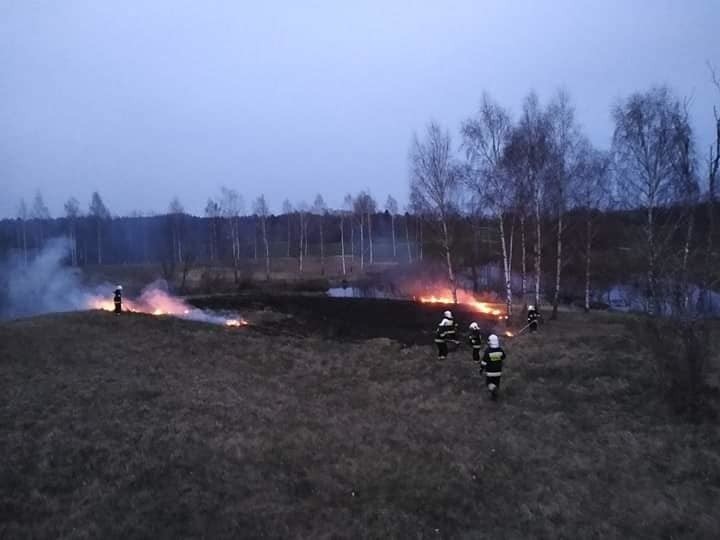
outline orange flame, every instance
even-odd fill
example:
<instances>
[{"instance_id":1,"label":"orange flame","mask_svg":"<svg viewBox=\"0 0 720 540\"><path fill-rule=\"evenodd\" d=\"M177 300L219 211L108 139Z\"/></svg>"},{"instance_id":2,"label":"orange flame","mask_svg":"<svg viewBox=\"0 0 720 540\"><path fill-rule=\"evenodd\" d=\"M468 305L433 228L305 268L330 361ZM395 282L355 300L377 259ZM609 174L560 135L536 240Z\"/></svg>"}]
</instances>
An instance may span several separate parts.
<instances>
[{"instance_id":1,"label":"orange flame","mask_svg":"<svg viewBox=\"0 0 720 540\"><path fill-rule=\"evenodd\" d=\"M457 290L457 299L459 304L470 306L478 312L496 316L500 319L503 319L502 311L493 307L488 303L479 301L471 294L465 291ZM417 299L422 303L454 304L452 292L444 289L441 293L424 296L421 296Z\"/></svg>"},{"instance_id":2,"label":"orange flame","mask_svg":"<svg viewBox=\"0 0 720 540\"><path fill-rule=\"evenodd\" d=\"M151 289L143 293L139 299L132 300L123 298L122 303L123 311L151 314L155 316L162 316L166 315L218 324L223 324L230 327L238 327L247 325L246 320L239 318L227 319L218 315L207 313L201 310L193 309L180 299L171 296L162 290L158 289ZM97 296L91 298L87 304L88 308L110 311L114 311L114 300Z\"/></svg>"},{"instance_id":3,"label":"orange flame","mask_svg":"<svg viewBox=\"0 0 720 540\"><path fill-rule=\"evenodd\" d=\"M512 332L508 331L506 331L505 334L505 336L510 337L514 337L514 334Z\"/></svg>"}]
</instances>

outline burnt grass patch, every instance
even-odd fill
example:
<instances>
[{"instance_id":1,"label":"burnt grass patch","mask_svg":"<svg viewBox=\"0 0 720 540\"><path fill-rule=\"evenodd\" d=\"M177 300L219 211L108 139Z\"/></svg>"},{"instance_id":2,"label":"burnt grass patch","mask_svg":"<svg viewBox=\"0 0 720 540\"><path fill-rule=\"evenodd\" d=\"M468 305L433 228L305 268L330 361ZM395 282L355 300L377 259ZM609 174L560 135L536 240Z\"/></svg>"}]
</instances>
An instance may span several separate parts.
<instances>
[{"instance_id":1,"label":"burnt grass patch","mask_svg":"<svg viewBox=\"0 0 720 540\"><path fill-rule=\"evenodd\" d=\"M256 293L239 295L212 296L189 298L190 303L201 309L235 310L240 311L266 309L294 316L293 322L264 324L265 329L271 328L300 336L316 335L335 340L357 341L381 337L385 337L406 345L425 344L432 343L436 327L446 309L451 310L461 329L465 331L471 322L476 321L486 333L501 331L504 327L494 316L479 313L463 305L424 304L409 300L362 298L337 298L320 295L267 294Z\"/></svg>"},{"instance_id":2,"label":"burnt grass patch","mask_svg":"<svg viewBox=\"0 0 720 540\"><path fill-rule=\"evenodd\" d=\"M535 335L504 341L508 356L499 402L489 401L466 346L439 363L430 340L423 339L399 341L377 331L330 339L321 321L344 317L351 309L346 306L336 312L304 318L300 308L288 308L290 323L229 328L148 315L92 312L45 316L0 324L0 538L682 538L720 537L720 433L715 423L691 423L671 414L652 385L650 350L634 342L631 329L620 323L567 314ZM435 325L438 305L414 318L418 328ZM370 308L353 308L349 319L357 326ZM295 334L280 332L288 324L295 327ZM246 305L249 314L266 305ZM382 319L388 326L399 311Z\"/></svg>"}]
</instances>

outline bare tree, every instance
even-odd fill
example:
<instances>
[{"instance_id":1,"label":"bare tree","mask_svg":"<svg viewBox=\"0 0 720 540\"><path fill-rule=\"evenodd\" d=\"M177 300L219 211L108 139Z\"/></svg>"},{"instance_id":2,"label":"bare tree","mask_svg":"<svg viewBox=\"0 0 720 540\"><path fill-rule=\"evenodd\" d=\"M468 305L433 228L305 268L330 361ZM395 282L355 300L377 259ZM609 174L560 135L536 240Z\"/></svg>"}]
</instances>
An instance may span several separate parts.
<instances>
[{"instance_id":1,"label":"bare tree","mask_svg":"<svg viewBox=\"0 0 720 540\"><path fill-rule=\"evenodd\" d=\"M508 112L492 100L488 94L484 93L477 116L464 122L462 126L463 143L468 161L466 178L475 195L475 199L483 205L489 204L497 218L501 245L505 281L506 303L506 311L509 318L512 312L512 288L511 259L512 249L508 245L509 239L505 229L506 215L511 208L514 198L513 186L504 167L504 157L512 126Z\"/></svg>"},{"instance_id":2,"label":"bare tree","mask_svg":"<svg viewBox=\"0 0 720 540\"><path fill-rule=\"evenodd\" d=\"M610 156L606 153L592 149L589 144L584 147L584 153L577 174L577 180L573 185L573 198L576 205L583 215L584 227L584 306L585 312L589 312L591 306L592 274L591 270L593 242L596 236L596 221L599 211L606 209L610 201L612 189L610 174Z\"/></svg>"},{"instance_id":3,"label":"bare tree","mask_svg":"<svg viewBox=\"0 0 720 540\"><path fill-rule=\"evenodd\" d=\"M406 241L407 248L408 254L408 263L412 263L413 260L412 255L412 249L410 240L409 227L410 215L411 217L410 209L408 208L405 213L404 218L405 225Z\"/></svg>"},{"instance_id":4,"label":"bare tree","mask_svg":"<svg viewBox=\"0 0 720 540\"><path fill-rule=\"evenodd\" d=\"M395 198L390 195L389 194L385 204L386 211L390 214L391 220L392 243L393 257L395 259L397 258L396 235L396 231L395 222L398 211L398 204Z\"/></svg>"},{"instance_id":5,"label":"bare tree","mask_svg":"<svg viewBox=\"0 0 720 540\"><path fill-rule=\"evenodd\" d=\"M221 187L221 204L222 214L229 224L234 274L234 280L236 284L239 282L240 246L239 218L243 208L244 202L241 196L233 189Z\"/></svg>"},{"instance_id":6,"label":"bare tree","mask_svg":"<svg viewBox=\"0 0 720 540\"><path fill-rule=\"evenodd\" d=\"M359 225L360 239L360 267L362 271L364 268L365 260L364 253L365 255L364 242L364 227L366 212L366 200L361 192L353 201L353 208Z\"/></svg>"},{"instance_id":7,"label":"bare tree","mask_svg":"<svg viewBox=\"0 0 720 540\"><path fill-rule=\"evenodd\" d=\"M324 238L324 223L327 212L327 206L322 196L318 193L313 204L313 213L317 215L319 233L320 245L321 273L323 276L325 273L325 261Z\"/></svg>"},{"instance_id":8,"label":"bare tree","mask_svg":"<svg viewBox=\"0 0 720 540\"><path fill-rule=\"evenodd\" d=\"M457 304L457 285L453 262L452 250L453 240L451 232L451 221L458 208L457 200L460 188L460 175L451 153L451 141L449 133L443 131L438 124L431 122L427 128L424 140L421 141L415 136L410 155L411 169L411 179L410 183L411 199L417 207L424 209L426 214L440 227L440 242L444 252L448 276L453 296L453 301Z\"/></svg>"},{"instance_id":9,"label":"bare tree","mask_svg":"<svg viewBox=\"0 0 720 540\"><path fill-rule=\"evenodd\" d=\"M288 199L284 199L282 206L282 213L286 216L287 228L287 255L288 259L291 255L291 219L293 211L292 205Z\"/></svg>"},{"instance_id":10,"label":"bare tree","mask_svg":"<svg viewBox=\"0 0 720 540\"><path fill-rule=\"evenodd\" d=\"M367 215L367 227L369 246L369 263L374 264L374 251L373 242L372 225L373 221L372 218L378 208L376 202L369 192L363 192L365 200L365 207Z\"/></svg>"},{"instance_id":11,"label":"bare tree","mask_svg":"<svg viewBox=\"0 0 720 540\"><path fill-rule=\"evenodd\" d=\"M89 214L94 220L96 229L97 251L97 264L102 265L102 231L104 222L110 219L110 213L96 190L92 195L89 210Z\"/></svg>"},{"instance_id":12,"label":"bare tree","mask_svg":"<svg viewBox=\"0 0 720 540\"><path fill-rule=\"evenodd\" d=\"M550 156L549 131L547 116L541 109L537 95L532 91L526 98L523 105L523 113L518 125L513 129L507 151L508 166L515 179L520 202L528 201L533 210L535 224L534 255L535 284L534 288L535 304L539 305L541 296L542 258L542 213L548 164ZM524 221L521 221L521 231L524 247ZM525 258L523 255L523 266Z\"/></svg>"},{"instance_id":13,"label":"bare tree","mask_svg":"<svg viewBox=\"0 0 720 540\"><path fill-rule=\"evenodd\" d=\"M339 219L338 221L338 225L340 233L341 255L341 263L342 273L344 276L347 274L347 270L345 256L345 225L346 217L348 213L345 208L342 208L336 212Z\"/></svg>"},{"instance_id":14,"label":"bare tree","mask_svg":"<svg viewBox=\"0 0 720 540\"><path fill-rule=\"evenodd\" d=\"M73 266L78 266L77 229L77 219L80 215L79 202L75 197L71 197L65 204L64 207L68 223L68 232L71 243L71 261Z\"/></svg>"},{"instance_id":15,"label":"bare tree","mask_svg":"<svg viewBox=\"0 0 720 540\"><path fill-rule=\"evenodd\" d=\"M20 229L19 231L22 248L24 265L27 265L28 261L27 236L27 230L28 210L24 199L25 198L21 199L19 204L17 213L18 219L20 223Z\"/></svg>"},{"instance_id":16,"label":"bare tree","mask_svg":"<svg viewBox=\"0 0 720 540\"><path fill-rule=\"evenodd\" d=\"M361 268L364 268L365 262L364 229L366 230L368 242L368 260L371 265L374 261L374 254L372 234L372 215L375 213L377 206L375 201L368 191L361 191L354 200L354 210L359 219L360 237L360 246Z\"/></svg>"},{"instance_id":17,"label":"bare tree","mask_svg":"<svg viewBox=\"0 0 720 540\"><path fill-rule=\"evenodd\" d=\"M171 201L168 208L168 214L171 233L171 252L174 261L180 265L183 261L183 245L184 213L184 208L176 195Z\"/></svg>"},{"instance_id":18,"label":"bare tree","mask_svg":"<svg viewBox=\"0 0 720 540\"><path fill-rule=\"evenodd\" d=\"M299 272L302 273L303 271L304 254L307 254L307 239L308 219L307 215L309 210L307 203L303 201L296 205L299 219Z\"/></svg>"},{"instance_id":19,"label":"bare tree","mask_svg":"<svg viewBox=\"0 0 720 540\"><path fill-rule=\"evenodd\" d=\"M265 250L265 262L266 280L270 281L270 263L271 259L267 231L267 221L270 212L264 194L259 196L254 205L254 211L256 215L260 219L261 231L263 241Z\"/></svg>"},{"instance_id":20,"label":"bare tree","mask_svg":"<svg viewBox=\"0 0 720 540\"><path fill-rule=\"evenodd\" d=\"M37 247L41 247L44 241L44 223L50 219L50 213L45 203L41 193L36 191L31 210L31 217L33 221L33 228L35 233L36 243Z\"/></svg>"},{"instance_id":21,"label":"bare tree","mask_svg":"<svg viewBox=\"0 0 720 540\"><path fill-rule=\"evenodd\" d=\"M677 311L686 312L689 306L689 277L688 266L694 231L696 209L700 198L700 186L696 168L696 156L694 138L689 119L689 104L686 100L678 114L673 116L673 134L675 153L675 158L673 162L674 169L676 198L681 204L681 218L685 223L685 237L679 271L675 281L675 301Z\"/></svg>"},{"instance_id":22,"label":"bare tree","mask_svg":"<svg viewBox=\"0 0 720 540\"><path fill-rule=\"evenodd\" d=\"M345 221L349 221L351 230L351 260L354 260L354 230L352 221L353 200L351 194L346 194L343 201L343 207L339 212L341 219L340 218L341 246L342 270L344 276L347 273L345 243Z\"/></svg>"},{"instance_id":23,"label":"bare tree","mask_svg":"<svg viewBox=\"0 0 720 540\"><path fill-rule=\"evenodd\" d=\"M658 210L676 199L676 161L678 157L675 134L676 126L682 123L679 119L682 109L681 104L666 87L658 87L643 93L636 93L618 105L613 112L615 127L613 142L615 161L624 195L630 204L645 209L645 243L648 299L650 314L660 313L659 280L659 263L675 225L671 225L661 235L661 225L658 221Z\"/></svg>"},{"instance_id":24,"label":"bare tree","mask_svg":"<svg viewBox=\"0 0 720 540\"><path fill-rule=\"evenodd\" d=\"M716 269L720 266L716 260L714 253L714 239L718 210L717 193L717 183L720 172L720 111L717 106L713 106L713 111L715 138L710 146L707 167L708 182L707 213L708 229L705 244L705 268L703 274L703 303L712 310L712 296L710 292L717 275ZM712 65L708 63L711 79L718 93L720 99L720 78L716 73Z\"/></svg>"},{"instance_id":25,"label":"bare tree","mask_svg":"<svg viewBox=\"0 0 720 540\"><path fill-rule=\"evenodd\" d=\"M219 232L219 220L222 214L220 204L211 198L209 198L205 208L205 214L209 221L209 257L211 262L215 261L219 258L217 240Z\"/></svg>"},{"instance_id":26,"label":"bare tree","mask_svg":"<svg viewBox=\"0 0 720 540\"><path fill-rule=\"evenodd\" d=\"M561 286L561 275L564 264L563 253L563 239L565 227L564 217L572 189L572 184L576 179L579 170L583 165L583 161L588 154L589 143L581 134L574 118L574 108L571 104L569 96L566 92L561 90L557 94L548 107L548 122L550 133L551 156L547 179L547 189L550 201L555 210L557 222L556 235L556 251L555 282L553 294L551 319L557 319Z\"/></svg>"}]
</instances>

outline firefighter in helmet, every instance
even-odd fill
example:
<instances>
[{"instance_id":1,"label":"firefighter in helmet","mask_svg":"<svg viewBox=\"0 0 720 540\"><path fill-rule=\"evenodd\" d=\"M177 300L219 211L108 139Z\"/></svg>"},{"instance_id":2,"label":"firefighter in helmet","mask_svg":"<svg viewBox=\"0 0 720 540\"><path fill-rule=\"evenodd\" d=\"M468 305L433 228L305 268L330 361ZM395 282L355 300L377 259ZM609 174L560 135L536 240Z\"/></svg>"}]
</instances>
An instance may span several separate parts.
<instances>
[{"instance_id":1,"label":"firefighter in helmet","mask_svg":"<svg viewBox=\"0 0 720 540\"><path fill-rule=\"evenodd\" d=\"M114 313L122 313L122 285L117 285L116 289L115 287L113 302L114 300Z\"/></svg>"},{"instance_id":2,"label":"firefighter in helmet","mask_svg":"<svg viewBox=\"0 0 720 540\"><path fill-rule=\"evenodd\" d=\"M504 350L500 346L498 336L493 334L488 337L488 347L485 352L481 364L481 371L485 371L486 381L486 385L492 399L496 400L498 395L502 372L502 364L506 357Z\"/></svg>"},{"instance_id":3,"label":"firefighter in helmet","mask_svg":"<svg viewBox=\"0 0 720 540\"><path fill-rule=\"evenodd\" d=\"M443 314L443 318L436 329L435 340L438 350L438 359L446 359L448 352L447 341L456 342L456 324L450 311L445 311Z\"/></svg>"},{"instance_id":4,"label":"firefighter in helmet","mask_svg":"<svg viewBox=\"0 0 720 540\"><path fill-rule=\"evenodd\" d=\"M533 305L529 305L528 308L527 320L529 329L530 332L534 332L538 330L539 322L540 318L540 314Z\"/></svg>"},{"instance_id":5,"label":"firefighter in helmet","mask_svg":"<svg viewBox=\"0 0 720 540\"><path fill-rule=\"evenodd\" d=\"M469 326L470 333L469 334L468 339L472 349L472 359L476 362L480 363L480 352L483 346L483 338L479 327L476 322L472 322Z\"/></svg>"}]
</instances>

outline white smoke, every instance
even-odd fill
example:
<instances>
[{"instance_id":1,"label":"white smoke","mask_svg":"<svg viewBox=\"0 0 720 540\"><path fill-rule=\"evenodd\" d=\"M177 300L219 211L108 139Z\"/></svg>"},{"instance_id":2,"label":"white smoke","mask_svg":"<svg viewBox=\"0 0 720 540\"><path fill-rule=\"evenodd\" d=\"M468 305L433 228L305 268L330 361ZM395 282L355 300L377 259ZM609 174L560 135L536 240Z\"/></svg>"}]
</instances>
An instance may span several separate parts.
<instances>
[{"instance_id":1,"label":"white smoke","mask_svg":"<svg viewBox=\"0 0 720 540\"><path fill-rule=\"evenodd\" d=\"M26 265L23 258L14 256L0 266L0 320L26 317L44 313L96 309L112 310L114 286L110 284L100 285L93 289L83 285L81 271L66 265L70 252L70 241L66 238L56 238L47 241L44 247ZM237 326L245 324L244 319L235 313L223 314L207 310L201 310L170 294L166 282L159 280L145 287L137 299L123 298L123 309L128 311L171 316L214 324Z\"/></svg>"},{"instance_id":2,"label":"white smoke","mask_svg":"<svg viewBox=\"0 0 720 540\"><path fill-rule=\"evenodd\" d=\"M18 256L13 256L8 260L0 264L0 319L25 317L42 313L66 311L81 309L86 305L88 295L84 293L81 284L81 275L79 271L63 264L70 252L70 241L66 238L55 238L47 241L44 247L26 265L24 259Z\"/></svg>"}]
</instances>

